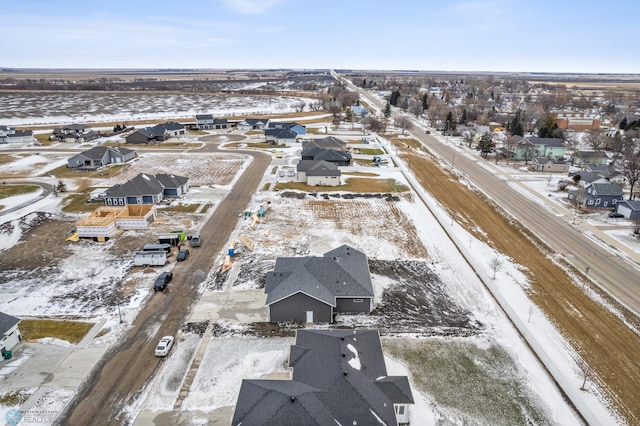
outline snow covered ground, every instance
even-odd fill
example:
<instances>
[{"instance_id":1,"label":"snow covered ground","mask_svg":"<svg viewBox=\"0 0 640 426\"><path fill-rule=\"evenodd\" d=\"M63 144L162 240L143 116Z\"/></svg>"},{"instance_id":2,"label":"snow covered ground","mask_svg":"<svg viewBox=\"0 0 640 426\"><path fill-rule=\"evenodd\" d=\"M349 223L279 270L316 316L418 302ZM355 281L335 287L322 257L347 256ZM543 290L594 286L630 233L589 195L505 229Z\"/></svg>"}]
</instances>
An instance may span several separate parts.
<instances>
[{"instance_id":1,"label":"snow covered ground","mask_svg":"<svg viewBox=\"0 0 640 426\"><path fill-rule=\"evenodd\" d=\"M413 260L424 263L444 286L443 290L454 303L482 325L481 331L448 339L442 336L430 337L408 334L392 339L427 343L444 342L460 353L458 346L462 341L474 350L462 351L482 372L498 368L495 364L486 366L486 357L472 355L478 351L486 354L496 347L508 355L501 359L510 381L543 424L581 424L579 420L563 399L555 384L498 306L483 283L491 283L492 293L513 309L512 314L523 332L547 347L543 357L554 365L564 381L577 390L582 382L581 374L568 347L545 317L530 303L525 292L527 281L519 266L502 257L503 267L493 280L489 260L497 254L485 244L474 238L448 216L428 194L420 193L396 202L380 200L298 200L281 198L278 193L262 192L256 198L272 200L273 208L266 220L252 235L257 242L262 257L271 260L283 255L319 255L341 244L351 244L372 258L387 261ZM73 315L89 319L108 318L104 328L111 331L93 341L93 345L108 345L126 330L118 326L115 310L100 306L100 300L83 297L84 290L78 276L90 276L92 285L107 288L130 273L130 263L116 261L109 250L118 243L116 239L90 250L83 250L84 244L73 246L57 266L54 279L46 282L11 271L1 282L0 311L18 315L60 316ZM183 403L183 409L208 412L233 405L243 378L254 378L284 370L291 338L223 337L204 336L207 346L198 371ZM471 397L455 386L447 390L425 384L413 364L399 356L387 356L390 374L409 374L416 401L413 418L419 424L496 424L486 413L465 410L464 402ZM171 410L200 343L200 336L185 333L146 390L141 407L130 407L134 419L137 411L165 412ZM144 271L129 276L130 280L144 283L122 305L124 316L131 322L145 300L148 287ZM614 423L594 384L579 396L602 423ZM0 250L6 250L15 245L29 228L28 217L15 225ZM375 168L378 177L391 178L407 184L399 168ZM375 275L376 295L382 295L397 284L382 275ZM68 389L51 390L51 407L69 399ZM249 291L256 285L243 281L233 292ZM247 223L240 220L235 237L247 233ZM60 217L59 199L48 206ZM34 160L23 160L40 169L46 165ZM62 288L66 294L77 293L78 297L59 297ZM267 171L266 183L278 179ZM473 387L465 392L484 392ZM460 255L461 250L474 268ZM487 404L490 398L476 404Z\"/></svg>"}]
</instances>

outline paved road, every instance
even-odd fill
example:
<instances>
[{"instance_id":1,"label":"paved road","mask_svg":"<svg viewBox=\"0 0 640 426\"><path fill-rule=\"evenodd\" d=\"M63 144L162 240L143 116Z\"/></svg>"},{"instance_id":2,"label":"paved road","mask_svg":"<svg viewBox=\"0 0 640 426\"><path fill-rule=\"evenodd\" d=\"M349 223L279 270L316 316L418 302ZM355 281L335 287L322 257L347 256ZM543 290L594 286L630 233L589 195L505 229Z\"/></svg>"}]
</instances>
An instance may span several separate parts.
<instances>
[{"instance_id":1,"label":"paved road","mask_svg":"<svg viewBox=\"0 0 640 426\"><path fill-rule=\"evenodd\" d=\"M640 272L638 265L614 254L596 243L570 224L572 217L553 215L543 207L510 187L508 183L477 163L487 160L470 159L459 152L455 159L455 169L466 176L490 198L511 214L526 227L554 250L563 255L568 262L578 269L583 271L589 266L589 276L603 289L636 314L640 314ZM409 132L438 156L452 163L454 156L454 145L443 143L435 137L424 134L421 130ZM381 108L383 107L381 99L348 83L345 85L357 91L369 102Z\"/></svg>"},{"instance_id":2,"label":"paved road","mask_svg":"<svg viewBox=\"0 0 640 426\"><path fill-rule=\"evenodd\" d=\"M42 193L37 196L33 199L31 199L17 206L4 210L0 212L0 216L16 211L43 199L53 192L53 186L49 184L42 182L29 181L17 180L13 180L9 181L5 181L7 185L30 185L39 186L43 188Z\"/></svg>"},{"instance_id":3,"label":"paved road","mask_svg":"<svg viewBox=\"0 0 640 426\"><path fill-rule=\"evenodd\" d=\"M241 215L243 209L256 191L272 158L268 154L240 151L253 157L253 161L204 225L200 233L203 241L201 248L192 249L188 260L176 265L173 280L165 292L154 294L138 316L123 342L110 350L96 367L63 416L60 424L79 425L99 424L104 425L120 425L126 421L128 412L137 412L137 405L142 403L141 393L163 360L153 355L155 346L161 336L176 335L196 298L198 286L208 275L219 255L224 249ZM207 152L217 151L217 144L210 142L202 149Z\"/></svg>"}]
</instances>

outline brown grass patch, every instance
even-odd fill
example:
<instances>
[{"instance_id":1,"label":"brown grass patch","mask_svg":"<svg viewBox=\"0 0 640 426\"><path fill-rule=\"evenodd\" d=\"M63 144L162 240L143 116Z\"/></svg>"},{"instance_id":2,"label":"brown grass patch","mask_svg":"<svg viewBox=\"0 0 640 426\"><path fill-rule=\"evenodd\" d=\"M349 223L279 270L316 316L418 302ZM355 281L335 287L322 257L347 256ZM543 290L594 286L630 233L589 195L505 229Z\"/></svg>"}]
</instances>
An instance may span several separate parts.
<instances>
[{"instance_id":1,"label":"brown grass patch","mask_svg":"<svg viewBox=\"0 0 640 426\"><path fill-rule=\"evenodd\" d=\"M409 187L399 183L394 179L381 179L359 178L347 178L344 185L334 186L310 186L303 182L280 182L275 185L275 190L284 190L288 189L312 192L333 192L340 191L362 193L375 193L404 192L409 191Z\"/></svg>"},{"instance_id":2,"label":"brown grass patch","mask_svg":"<svg viewBox=\"0 0 640 426\"><path fill-rule=\"evenodd\" d=\"M199 202L194 204L181 204L164 207L159 208L160 211L166 212L189 213L194 213L200 206Z\"/></svg>"},{"instance_id":3,"label":"brown grass patch","mask_svg":"<svg viewBox=\"0 0 640 426\"><path fill-rule=\"evenodd\" d=\"M79 343L95 324L95 323L65 320L41 319L22 319L19 324L20 333L26 341L31 341L43 338L54 338L67 341L73 344Z\"/></svg>"},{"instance_id":4,"label":"brown grass patch","mask_svg":"<svg viewBox=\"0 0 640 426\"><path fill-rule=\"evenodd\" d=\"M0 188L0 199L9 197L17 195L26 194L34 192L40 189L40 186L30 185L2 185Z\"/></svg>"},{"instance_id":5,"label":"brown grass patch","mask_svg":"<svg viewBox=\"0 0 640 426\"><path fill-rule=\"evenodd\" d=\"M586 294L584 289L575 282L563 268L550 259L552 255L544 245L525 229L499 212L497 208L477 193L470 190L459 182L449 173L444 171L431 159L402 147L402 155L407 161L422 186L439 200L446 209L473 234L527 269L530 285L529 296L543 311L573 348L587 363L593 371L591 380L602 386L607 397L630 425L640 423L640 345L640 337L613 312ZM638 319L601 292L600 296L625 315L624 320L638 328ZM580 272L573 271L578 277Z\"/></svg>"}]
</instances>

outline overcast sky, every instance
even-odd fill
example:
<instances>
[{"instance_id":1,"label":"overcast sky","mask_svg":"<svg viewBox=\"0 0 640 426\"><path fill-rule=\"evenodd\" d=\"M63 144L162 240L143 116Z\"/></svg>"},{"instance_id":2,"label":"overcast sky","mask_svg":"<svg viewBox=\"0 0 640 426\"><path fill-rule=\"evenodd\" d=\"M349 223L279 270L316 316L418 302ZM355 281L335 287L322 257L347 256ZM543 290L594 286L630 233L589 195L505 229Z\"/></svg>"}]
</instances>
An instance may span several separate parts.
<instances>
[{"instance_id":1,"label":"overcast sky","mask_svg":"<svg viewBox=\"0 0 640 426\"><path fill-rule=\"evenodd\" d=\"M83 68L346 68L352 69L622 73L640 73L637 2L629 0L600 1L582 0L491 0L469 1L447 0L204 0L0 0L0 67Z\"/></svg>"}]
</instances>

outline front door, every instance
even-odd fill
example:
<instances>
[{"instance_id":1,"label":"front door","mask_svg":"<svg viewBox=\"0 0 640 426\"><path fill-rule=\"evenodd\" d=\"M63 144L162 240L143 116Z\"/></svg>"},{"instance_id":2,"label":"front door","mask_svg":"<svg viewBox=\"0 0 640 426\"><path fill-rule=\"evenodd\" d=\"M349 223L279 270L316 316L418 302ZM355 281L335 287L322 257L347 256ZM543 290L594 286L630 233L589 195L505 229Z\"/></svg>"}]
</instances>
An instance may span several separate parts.
<instances>
[{"instance_id":1,"label":"front door","mask_svg":"<svg viewBox=\"0 0 640 426\"><path fill-rule=\"evenodd\" d=\"M306 311L306 322L309 323L313 323L313 311Z\"/></svg>"}]
</instances>

